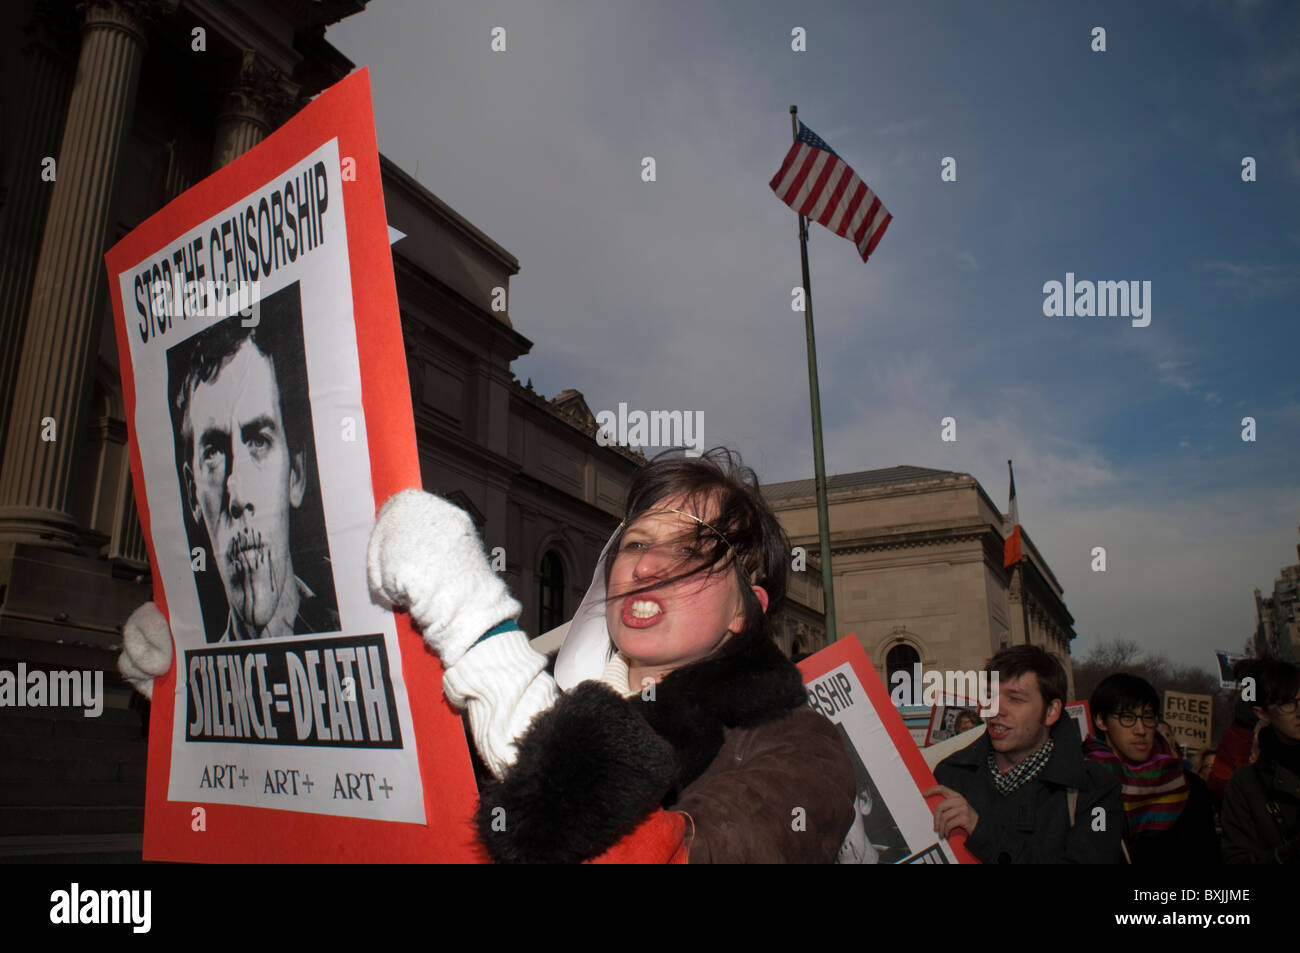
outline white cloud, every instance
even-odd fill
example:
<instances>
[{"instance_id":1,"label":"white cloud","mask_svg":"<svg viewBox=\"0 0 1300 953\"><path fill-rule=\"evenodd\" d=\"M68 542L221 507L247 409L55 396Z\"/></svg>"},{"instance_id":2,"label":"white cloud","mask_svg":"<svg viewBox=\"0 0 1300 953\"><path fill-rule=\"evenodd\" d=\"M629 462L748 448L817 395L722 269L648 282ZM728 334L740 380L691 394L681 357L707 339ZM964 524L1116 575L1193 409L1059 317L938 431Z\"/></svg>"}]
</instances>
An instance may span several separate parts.
<instances>
[{"instance_id":1,"label":"white cloud","mask_svg":"<svg viewBox=\"0 0 1300 953\"><path fill-rule=\"evenodd\" d=\"M1300 273L1294 263L1278 264L1259 262L1234 262L1218 259L1203 262L1203 269L1218 276L1212 281L1215 287L1231 289L1242 293L1248 298L1267 298L1294 292L1300 285Z\"/></svg>"},{"instance_id":2,"label":"white cloud","mask_svg":"<svg viewBox=\"0 0 1300 953\"><path fill-rule=\"evenodd\" d=\"M788 100L818 105L807 117L878 191L897 219L866 267L849 243L814 225L810 246L828 470L835 473L908 463L973 473L1000 507L1006 505L1006 458L1014 458L1025 525L1067 587L1066 600L1088 639L1121 625L1131 637L1172 643L1203 619L1229 648L1245 636L1238 608L1247 571L1263 587L1287 557L1271 526L1295 524L1295 502L1258 488L1284 471L1285 435L1300 432L1300 406L1289 378L1241 395L1220 328L1209 327L1188 297L1168 296L1150 328L1043 319L1040 286L1087 256L1133 254L1127 238L1151 207L1129 207L1132 195L1159 197L1168 142L1148 130L1114 133L1102 149L1076 98L1045 111L1009 61L1005 79L1022 87L1024 101L1002 99L978 66L988 56L979 36L946 37L897 6L888 12L901 39L864 64L856 45L835 58L833 37L816 34L829 67L809 73L806 58L788 55L782 6L757 4L746 24L723 23L707 5L684 19L652 5L381 3L331 29L329 38L358 63L372 63L381 148L446 201L519 258L523 270L511 283L511 319L535 348L513 368L548 395L576 386L594 407L702 410L706 442L734 445L768 482L812 474L803 315L790 311L790 289L801 282L794 216L766 187L790 141ZM1294 295L1300 281L1287 266L1217 258L1200 270L1174 240L1151 245L1151 265L1257 298ZM1300 171L1300 141L1287 126L1225 123L1222 105L1200 99L1193 77L1152 80L1180 134L1201 147L1210 128L1229 126L1254 139L1282 127L1289 161ZM930 78L892 90L871 83L913 65L907 38L946 49ZM1079 553L1098 531L1113 543L1122 572L1096 579ZM1226 400L1260 417L1261 441L1244 449L1216 405ZM1240 86L1292 76L1285 61L1256 76L1244 56L1212 63ZM962 184L939 183L939 157L961 156ZM1202 224L1226 249L1240 247L1219 213ZM501 21L509 28L509 53L491 54L488 29ZM1130 406L1177 405L1176 414L1134 421ZM1252 530L1218 523L1215 509L1264 521ZM1289 221L1269 247L1295 250L1300 234ZM657 157L659 182L640 182L640 158ZM940 418L957 418L958 442L940 442ZM752 38L767 33L779 55L756 56ZM1001 43L1020 26L985 18ZM1214 496L1195 483L1212 479L1234 488ZM944 149L927 140L944 129Z\"/></svg>"},{"instance_id":3,"label":"white cloud","mask_svg":"<svg viewBox=\"0 0 1300 953\"><path fill-rule=\"evenodd\" d=\"M1065 589L1066 603L1076 617L1076 656L1102 640L1118 635L1138 641L1146 651L1209 666L1209 652L1216 648L1235 648L1253 633L1255 622L1253 591L1256 587L1269 592L1281 566L1294 563L1296 534L1290 526L1300 507L1300 493L1281 490L1248 494L1226 491L1175 499L1152 498L1138 505L1055 509L1049 522L1038 527L1025 515L1027 530L1053 557L1052 567ZM1107 572L1092 573L1088 556L1092 546L1106 547Z\"/></svg>"},{"instance_id":4,"label":"white cloud","mask_svg":"<svg viewBox=\"0 0 1300 953\"><path fill-rule=\"evenodd\" d=\"M1195 389L1191 380L1182 370L1188 366L1186 362L1167 360L1158 362L1156 368L1158 376L1158 380L1162 383L1190 393Z\"/></svg>"}]
</instances>

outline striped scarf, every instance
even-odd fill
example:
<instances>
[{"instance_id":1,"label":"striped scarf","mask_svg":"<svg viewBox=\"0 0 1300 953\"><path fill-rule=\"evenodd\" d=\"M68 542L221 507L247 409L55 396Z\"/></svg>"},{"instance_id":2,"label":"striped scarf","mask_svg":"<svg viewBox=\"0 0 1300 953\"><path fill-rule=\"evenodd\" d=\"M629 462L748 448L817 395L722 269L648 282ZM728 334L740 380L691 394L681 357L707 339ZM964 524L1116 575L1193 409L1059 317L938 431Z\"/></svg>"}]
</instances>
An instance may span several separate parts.
<instances>
[{"instance_id":1,"label":"striped scarf","mask_svg":"<svg viewBox=\"0 0 1300 953\"><path fill-rule=\"evenodd\" d=\"M1147 762L1135 765L1128 764L1107 745L1096 738L1088 738L1082 743L1085 758L1098 762L1120 780L1125 814L1125 833L1129 836L1166 831L1174 826L1187 802L1190 791L1181 762L1171 751L1163 736L1155 733L1155 754Z\"/></svg>"}]
</instances>

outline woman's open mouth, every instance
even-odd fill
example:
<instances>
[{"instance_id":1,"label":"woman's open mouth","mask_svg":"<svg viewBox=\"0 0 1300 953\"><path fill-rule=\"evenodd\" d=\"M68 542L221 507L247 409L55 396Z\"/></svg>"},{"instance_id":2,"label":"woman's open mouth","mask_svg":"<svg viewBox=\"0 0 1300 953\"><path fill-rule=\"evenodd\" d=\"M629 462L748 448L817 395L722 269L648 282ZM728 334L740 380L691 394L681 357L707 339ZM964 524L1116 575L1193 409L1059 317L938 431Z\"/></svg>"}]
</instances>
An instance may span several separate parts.
<instances>
[{"instance_id":1,"label":"woman's open mouth","mask_svg":"<svg viewBox=\"0 0 1300 953\"><path fill-rule=\"evenodd\" d=\"M648 597L644 594L630 596L624 600L620 615L623 624L632 628L646 628L657 624L663 617L664 610L662 605L657 599Z\"/></svg>"}]
</instances>

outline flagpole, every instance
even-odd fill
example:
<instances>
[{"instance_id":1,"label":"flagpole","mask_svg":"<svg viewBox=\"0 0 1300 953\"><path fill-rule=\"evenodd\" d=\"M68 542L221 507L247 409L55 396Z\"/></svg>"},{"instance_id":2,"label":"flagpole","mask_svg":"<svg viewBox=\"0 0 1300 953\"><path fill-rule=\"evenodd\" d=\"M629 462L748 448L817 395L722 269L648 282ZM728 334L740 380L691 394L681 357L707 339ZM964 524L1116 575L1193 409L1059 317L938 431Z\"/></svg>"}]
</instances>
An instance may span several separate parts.
<instances>
[{"instance_id":1,"label":"flagpole","mask_svg":"<svg viewBox=\"0 0 1300 953\"><path fill-rule=\"evenodd\" d=\"M805 216L798 216L804 303L812 427L813 435L815 481L818 510L819 534L825 621L828 642L835 642L838 637L836 626L835 603L829 529L828 505L824 461L820 402L807 246L807 226ZM792 137L798 139L797 105L791 105Z\"/></svg>"},{"instance_id":2,"label":"flagpole","mask_svg":"<svg viewBox=\"0 0 1300 953\"><path fill-rule=\"evenodd\" d=\"M1020 575L1020 580L1022 599L1022 607L1023 623L1025 631L1025 644L1028 645L1032 644L1029 625L1028 602L1028 596L1025 582L1024 563L1023 555L1018 567Z\"/></svg>"},{"instance_id":3,"label":"flagpole","mask_svg":"<svg viewBox=\"0 0 1300 953\"><path fill-rule=\"evenodd\" d=\"M1022 619L1025 635L1025 645L1032 644L1029 621L1028 606L1028 595L1026 587L1024 567L1025 561L1022 530L1022 536L1019 560L1016 567L1019 572L1020 578L1022 609ZM1008 460L1009 475L1013 486L1014 478L1011 460Z\"/></svg>"}]
</instances>

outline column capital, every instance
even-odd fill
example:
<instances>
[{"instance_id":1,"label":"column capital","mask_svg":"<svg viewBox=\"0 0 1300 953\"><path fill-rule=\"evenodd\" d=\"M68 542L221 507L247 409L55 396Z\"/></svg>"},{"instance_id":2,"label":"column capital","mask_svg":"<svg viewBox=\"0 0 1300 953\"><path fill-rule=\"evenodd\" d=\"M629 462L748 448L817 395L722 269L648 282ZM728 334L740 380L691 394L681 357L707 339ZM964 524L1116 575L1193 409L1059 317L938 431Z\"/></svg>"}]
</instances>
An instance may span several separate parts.
<instances>
[{"instance_id":1,"label":"column capital","mask_svg":"<svg viewBox=\"0 0 1300 953\"><path fill-rule=\"evenodd\" d=\"M179 0L79 0L76 9L82 16L83 33L98 29L116 29L128 34L143 45L147 43L147 30L152 24L172 16L179 6Z\"/></svg>"},{"instance_id":2,"label":"column capital","mask_svg":"<svg viewBox=\"0 0 1300 953\"><path fill-rule=\"evenodd\" d=\"M267 133L279 126L295 109L300 85L293 82L254 50L245 49L231 70L219 115L235 117L262 125Z\"/></svg>"}]
</instances>

